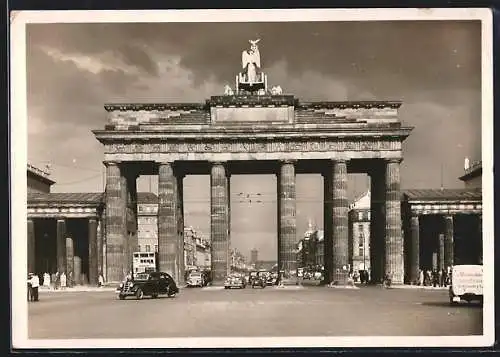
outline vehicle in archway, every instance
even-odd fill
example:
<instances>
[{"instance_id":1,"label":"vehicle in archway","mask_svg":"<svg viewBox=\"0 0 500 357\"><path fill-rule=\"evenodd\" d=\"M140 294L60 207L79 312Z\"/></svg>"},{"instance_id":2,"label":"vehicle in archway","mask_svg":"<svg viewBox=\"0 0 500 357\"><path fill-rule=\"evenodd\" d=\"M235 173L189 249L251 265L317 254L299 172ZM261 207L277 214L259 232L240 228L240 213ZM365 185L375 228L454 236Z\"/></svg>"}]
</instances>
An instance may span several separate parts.
<instances>
[{"instance_id":1,"label":"vehicle in archway","mask_svg":"<svg viewBox=\"0 0 500 357\"><path fill-rule=\"evenodd\" d=\"M233 273L228 275L225 281L224 285L225 289L237 288L241 288L242 289L246 288L246 283L245 279L243 275L238 273Z\"/></svg>"},{"instance_id":2,"label":"vehicle in archway","mask_svg":"<svg viewBox=\"0 0 500 357\"><path fill-rule=\"evenodd\" d=\"M267 274L264 273L266 272L257 272L257 273L252 279L251 287L253 288L258 287L265 288L267 285Z\"/></svg>"},{"instance_id":3,"label":"vehicle in archway","mask_svg":"<svg viewBox=\"0 0 500 357\"><path fill-rule=\"evenodd\" d=\"M169 297L174 297L179 291L179 290L173 278L168 273L160 272L148 272L146 273L137 273L133 278L121 283L117 291L119 299L122 300L131 295L140 301L144 296L149 296L156 299L160 295L166 295Z\"/></svg>"},{"instance_id":4,"label":"vehicle in archway","mask_svg":"<svg viewBox=\"0 0 500 357\"><path fill-rule=\"evenodd\" d=\"M203 273L199 271L192 271L188 274L187 283L186 281L187 287L202 287L206 285L205 283L205 279Z\"/></svg>"},{"instance_id":5,"label":"vehicle in archway","mask_svg":"<svg viewBox=\"0 0 500 357\"><path fill-rule=\"evenodd\" d=\"M483 302L483 265L456 265L452 267L451 278L451 284L449 288L449 296L450 304L455 304L461 301L465 301L469 303L473 301Z\"/></svg>"}]
</instances>

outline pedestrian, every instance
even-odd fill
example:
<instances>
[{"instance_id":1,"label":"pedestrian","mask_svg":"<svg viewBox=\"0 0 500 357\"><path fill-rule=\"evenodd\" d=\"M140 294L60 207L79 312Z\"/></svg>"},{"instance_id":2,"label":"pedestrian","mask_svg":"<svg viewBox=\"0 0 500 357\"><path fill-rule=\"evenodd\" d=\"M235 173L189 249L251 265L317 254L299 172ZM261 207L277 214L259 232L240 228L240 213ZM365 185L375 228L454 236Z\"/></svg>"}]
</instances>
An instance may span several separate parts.
<instances>
[{"instance_id":1,"label":"pedestrian","mask_svg":"<svg viewBox=\"0 0 500 357\"><path fill-rule=\"evenodd\" d=\"M424 285L424 271L421 269L419 269L419 285L422 286Z\"/></svg>"},{"instance_id":2,"label":"pedestrian","mask_svg":"<svg viewBox=\"0 0 500 357\"><path fill-rule=\"evenodd\" d=\"M56 275L57 274L53 273L51 275L51 286L54 291L56 288L55 284L56 280Z\"/></svg>"},{"instance_id":3,"label":"pedestrian","mask_svg":"<svg viewBox=\"0 0 500 357\"><path fill-rule=\"evenodd\" d=\"M58 270L55 275L55 290L59 290L58 289L60 285L60 275Z\"/></svg>"},{"instance_id":4,"label":"pedestrian","mask_svg":"<svg viewBox=\"0 0 500 357\"><path fill-rule=\"evenodd\" d=\"M430 286L431 284L431 272L430 270L426 270L425 278L424 283L425 286Z\"/></svg>"},{"instance_id":5,"label":"pedestrian","mask_svg":"<svg viewBox=\"0 0 500 357\"><path fill-rule=\"evenodd\" d=\"M32 288L31 279L33 275L34 274L30 273L28 274L27 287L27 300L30 301L31 301L32 297Z\"/></svg>"},{"instance_id":6,"label":"pedestrian","mask_svg":"<svg viewBox=\"0 0 500 357\"><path fill-rule=\"evenodd\" d=\"M432 285L433 287L437 287L439 279L438 277L438 273L437 270L433 269L432 274Z\"/></svg>"},{"instance_id":7,"label":"pedestrian","mask_svg":"<svg viewBox=\"0 0 500 357\"><path fill-rule=\"evenodd\" d=\"M67 283L68 287L72 288L74 284L73 277L73 273L71 270L68 275Z\"/></svg>"},{"instance_id":8,"label":"pedestrian","mask_svg":"<svg viewBox=\"0 0 500 357\"><path fill-rule=\"evenodd\" d=\"M38 301L39 299L38 295L39 285L39 278L37 274L32 274L31 281L32 299L32 301Z\"/></svg>"},{"instance_id":9,"label":"pedestrian","mask_svg":"<svg viewBox=\"0 0 500 357\"><path fill-rule=\"evenodd\" d=\"M44 288L49 289L50 289L50 276L46 271L43 276L43 284Z\"/></svg>"},{"instance_id":10,"label":"pedestrian","mask_svg":"<svg viewBox=\"0 0 500 357\"><path fill-rule=\"evenodd\" d=\"M65 290L65 289L67 285L67 281L66 274L63 272L62 272L60 277L61 289L61 290Z\"/></svg>"},{"instance_id":11,"label":"pedestrian","mask_svg":"<svg viewBox=\"0 0 500 357\"><path fill-rule=\"evenodd\" d=\"M102 274L103 273L99 274L98 281L98 285L99 287L103 287L104 283L104 279Z\"/></svg>"}]
</instances>

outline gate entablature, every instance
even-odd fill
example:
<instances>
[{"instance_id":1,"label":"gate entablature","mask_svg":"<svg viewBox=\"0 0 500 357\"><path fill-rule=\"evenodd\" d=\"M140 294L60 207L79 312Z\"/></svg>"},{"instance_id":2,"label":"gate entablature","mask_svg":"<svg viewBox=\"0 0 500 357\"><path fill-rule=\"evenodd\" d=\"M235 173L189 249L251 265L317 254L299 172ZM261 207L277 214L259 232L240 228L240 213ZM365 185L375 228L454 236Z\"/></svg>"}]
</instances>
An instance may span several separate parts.
<instances>
[{"instance_id":1,"label":"gate entablature","mask_svg":"<svg viewBox=\"0 0 500 357\"><path fill-rule=\"evenodd\" d=\"M213 96L204 104L109 104L105 106L109 121L104 130L93 131L97 138L105 147L105 160L133 161L222 160L330 159L341 155L346 158L358 159L373 158L402 158L402 144L413 128L402 127L397 114L400 102L324 102L300 103L291 95L262 96L250 95Z\"/></svg>"},{"instance_id":2,"label":"gate entablature","mask_svg":"<svg viewBox=\"0 0 500 357\"><path fill-rule=\"evenodd\" d=\"M272 130L281 126L306 124L319 125L334 125L339 128L381 126L395 127L400 126L398 110L402 103L393 101L331 102L309 102L301 103L291 95L227 95L225 96L213 96L204 103L157 103L143 104L139 103L119 104L106 104L107 118L106 130L130 131L143 130L149 131L154 130L159 131L170 130L172 126L179 126L180 131L185 126L197 126L201 128L224 125L231 126L231 124L244 125L265 124L272 125Z\"/></svg>"}]
</instances>

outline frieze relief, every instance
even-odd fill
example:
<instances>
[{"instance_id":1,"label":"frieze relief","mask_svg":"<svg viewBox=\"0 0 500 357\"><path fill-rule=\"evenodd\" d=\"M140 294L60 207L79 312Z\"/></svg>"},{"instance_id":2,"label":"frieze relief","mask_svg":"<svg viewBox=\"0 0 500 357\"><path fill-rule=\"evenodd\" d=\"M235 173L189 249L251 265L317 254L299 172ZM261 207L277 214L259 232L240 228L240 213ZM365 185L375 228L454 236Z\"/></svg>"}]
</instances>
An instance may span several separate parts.
<instances>
[{"instance_id":1,"label":"frieze relief","mask_svg":"<svg viewBox=\"0 0 500 357\"><path fill-rule=\"evenodd\" d=\"M191 153L195 152L210 153L227 153L254 152L258 153L275 152L315 152L338 151L370 151L401 150L401 142L397 141L293 141L271 142L259 142L253 141L243 142L238 142L189 143L142 143L125 144L117 143L105 145L105 153Z\"/></svg>"}]
</instances>

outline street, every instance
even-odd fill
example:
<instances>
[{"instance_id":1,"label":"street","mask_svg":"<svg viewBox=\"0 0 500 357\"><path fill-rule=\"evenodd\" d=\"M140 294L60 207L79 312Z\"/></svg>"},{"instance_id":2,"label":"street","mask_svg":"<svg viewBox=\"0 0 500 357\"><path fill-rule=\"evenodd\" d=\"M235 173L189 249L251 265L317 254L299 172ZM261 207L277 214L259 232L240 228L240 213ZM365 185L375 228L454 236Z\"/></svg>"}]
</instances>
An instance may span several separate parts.
<instances>
[{"instance_id":1,"label":"street","mask_svg":"<svg viewBox=\"0 0 500 357\"><path fill-rule=\"evenodd\" d=\"M282 289L271 287L263 289L248 288L240 290L228 290L213 288L195 289L183 289L176 298L163 297L138 301L132 298L122 301L118 300L115 293L109 290L86 292L61 292L41 291L39 302L29 304L28 330L30 339L113 338L221 337L350 336L399 336L482 335L482 309L478 304L449 306L447 290L385 289L378 287L362 287L358 289L340 289L321 287L305 287L301 289Z\"/></svg>"}]
</instances>

